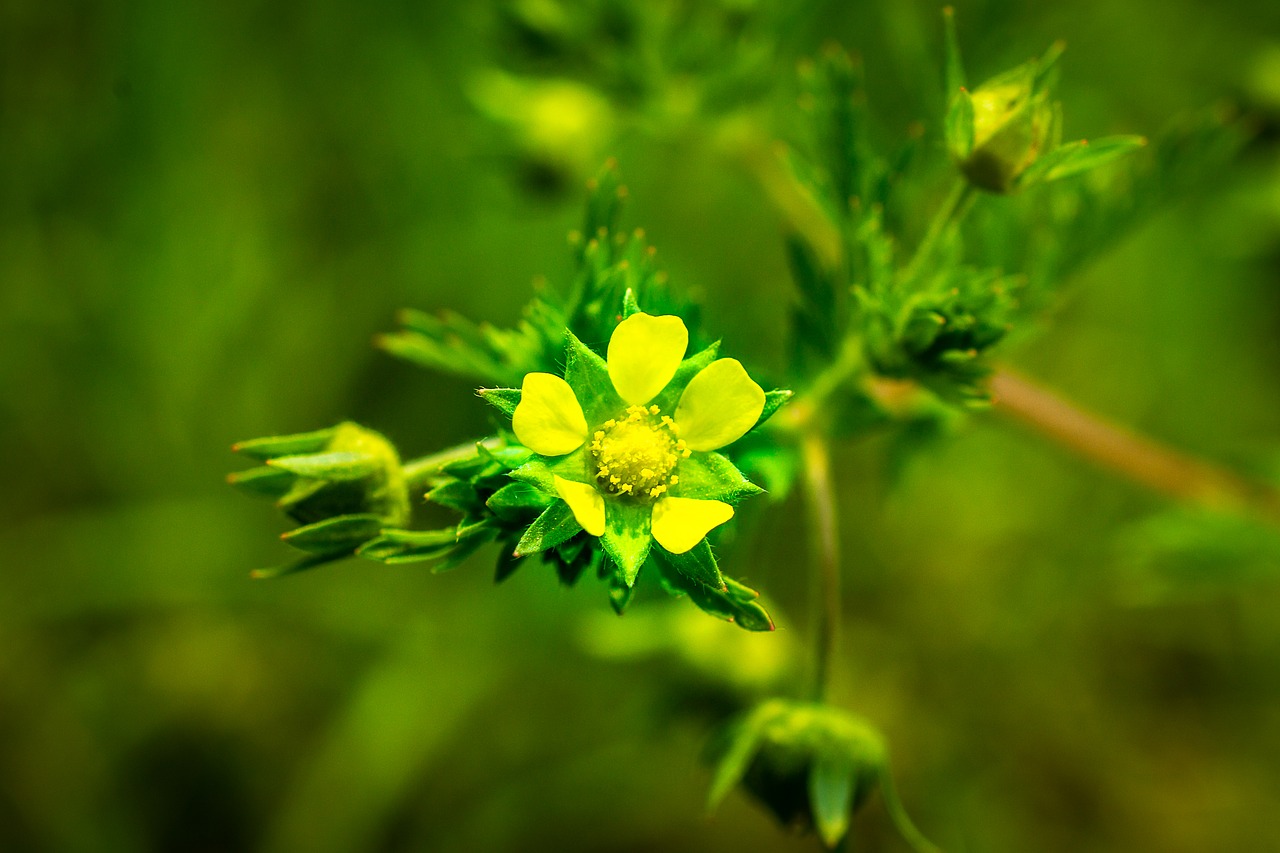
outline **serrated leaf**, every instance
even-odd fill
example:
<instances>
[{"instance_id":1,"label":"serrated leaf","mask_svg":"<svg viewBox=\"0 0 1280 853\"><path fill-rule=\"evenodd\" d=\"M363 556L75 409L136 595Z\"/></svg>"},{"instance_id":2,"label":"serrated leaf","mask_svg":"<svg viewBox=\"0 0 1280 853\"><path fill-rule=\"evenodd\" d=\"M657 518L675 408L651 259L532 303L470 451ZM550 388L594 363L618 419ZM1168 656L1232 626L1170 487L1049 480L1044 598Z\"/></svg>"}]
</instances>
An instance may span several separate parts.
<instances>
[{"instance_id":1,"label":"serrated leaf","mask_svg":"<svg viewBox=\"0 0 1280 853\"><path fill-rule=\"evenodd\" d=\"M522 557L541 552L567 541L582 530L568 504L561 500L556 500L528 527L516 546L515 554Z\"/></svg>"},{"instance_id":2,"label":"serrated leaf","mask_svg":"<svg viewBox=\"0 0 1280 853\"><path fill-rule=\"evenodd\" d=\"M808 780L810 804L815 827L827 848L834 848L848 831L854 795L856 768L849 755L839 751L832 750L818 753L814 762Z\"/></svg>"},{"instance_id":3,"label":"serrated leaf","mask_svg":"<svg viewBox=\"0 0 1280 853\"><path fill-rule=\"evenodd\" d=\"M315 454L282 456L270 459L267 464L305 478L332 481L348 481L362 479L378 472L384 461L370 454L350 452L331 452Z\"/></svg>"},{"instance_id":4,"label":"serrated leaf","mask_svg":"<svg viewBox=\"0 0 1280 853\"><path fill-rule=\"evenodd\" d=\"M279 456L315 453L324 449L337 432L338 426L325 429L289 435L258 438L237 443L232 446L232 450L256 459L265 460Z\"/></svg>"},{"instance_id":5,"label":"serrated leaf","mask_svg":"<svg viewBox=\"0 0 1280 853\"><path fill-rule=\"evenodd\" d=\"M619 499L608 499L606 503L606 527L600 541L606 553L620 568L624 582L629 586L633 584L651 549L652 541L650 524L652 511L652 504Z\"/></svg>"},{"instance_id":6,"label":"serrated leaf","mask_svg":"<svg viewBox=\"0 0 1280 853\"><path fill-rule=\"evenodd\" d=\"M722 501L735 504L745 497L763 493L763 489L751 482L724 455L714 452L695 452L686 459L680 460L675 470L679 480L677 484L671 487L671 494L676 497Z\"/></svg>"},{"instance_id":7,"label":"serrated leaf","mask_svg":"<svg viewBox=\"0 0 1280 853\"><path fill-rule=\"evenodd\" d=\"M681 554L674 554L663 549L663 557L680 572L690 579L716 590L726 593L727 587L718 567L716 559L708 541L704 538L693 549Z\"/></svg>"},{"instance_id":8,"label":"serrated leaf","mask_svg":"<svg viewBox=\"0 0 1280 853\"><path fill-rule=\"evenodd\" d=\"M508 417L512 417L520 401L522 393L519 388L481 388L477 393L480 397Z\"/></svg>"},{"instance_id":9,"label":"serrated leaf","mask_svg":"<svg viewBox=\"0 0 1280 853\"><path fill-rule=\"evenodd\" d=\"M286 543L298 549L320 554L327 554L344 550L352 551L361 544L379 535L385 522L380 516L369 514L349 514L335 517L301 527L284 534L282 538Z\"/></svg>"},{"instance_id":10,"label":"serrated leaf","mask_svg":"<svg viewBox=\"0 0 1280 853\"><path fill-rule=\"evenodd\" d=\"M249 494L276 500L287 494L297 478L290 472L266 466L261 466L231 474L226 478L229 484Z\"/></svg>"}]
</instances>

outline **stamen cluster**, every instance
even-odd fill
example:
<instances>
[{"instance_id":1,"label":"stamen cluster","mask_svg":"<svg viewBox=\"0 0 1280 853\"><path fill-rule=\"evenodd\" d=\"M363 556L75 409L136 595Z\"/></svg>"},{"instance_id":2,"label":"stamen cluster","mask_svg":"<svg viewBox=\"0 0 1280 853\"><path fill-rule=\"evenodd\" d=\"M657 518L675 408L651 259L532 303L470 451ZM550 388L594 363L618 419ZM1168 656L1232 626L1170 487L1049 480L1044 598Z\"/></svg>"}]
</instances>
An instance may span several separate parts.
<instances>
[{"instance_id":1,"label":"stamen cluster","mask_svg":"<svg viewBox=\"0 0 1280 853\"><path fill-rule=\"evenodd\" d=\"M588 448L596 465L596 479L600 488L611 494L656 499L680 481L674 471L680 459L689 457L691 452L684 440L677 437L676 423L669 415L660 415L659 406L631 405L622 418L610 418L594 432Z\"/></svg>"}]
</instances>

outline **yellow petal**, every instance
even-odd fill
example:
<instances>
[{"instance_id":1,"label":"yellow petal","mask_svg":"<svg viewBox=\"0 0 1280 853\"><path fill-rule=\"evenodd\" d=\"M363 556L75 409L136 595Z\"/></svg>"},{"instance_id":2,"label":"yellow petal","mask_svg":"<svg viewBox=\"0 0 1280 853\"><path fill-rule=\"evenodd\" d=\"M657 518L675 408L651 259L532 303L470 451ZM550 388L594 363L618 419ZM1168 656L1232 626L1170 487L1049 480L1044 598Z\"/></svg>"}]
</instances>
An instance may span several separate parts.
<instances>
[{"instance_id":1,"label":"yellow petal","mask_svg":"<svg viewBox=\"0 0 1280 853\"><path fill-rule=\"evenodd\" d=\"M732 443L753 427L762 413L766 394L735 358L718 359L698 373L684 390L677 406L675 417L678 437L684 440L690 449L698 451L711 451Z\"/></svg>"},{"instance_id":2,"label":"yellow petal","mask_svg":"<svg viewBox=\"0 0 1280 853\"><path fill-rule=\"evenodd\" d=\"M615 329L608 344L607 359L608 370L615 389L625 402L632 405L645 405L664 388L674 375L688 347L688 332L682 320L674 315L654 316L642 313L636 313L625 319Z\"/></svg>"},{"instance_id":3,"label":"yellow petal","mask_svg":"<svg viewBox=\"0 0 1280 853\"><path fill-rule=\"evenodd\" d=\"M679 554L687 552L700 542L709 531L732 518L734 514L733 506L720 501L670 497L659 499L654 505L651 523L652 537L669 552Z\"/></svg>"},{"instance_id":4,"label":"yellow petal","mask_svg":"<svg viewBox=\"0 0 1280 853\"><path fill-rule=\"evenodd\" d=\"M562 378L546 373L529 373L524 377L521 399L513 415L513 430L521 443L538 454L545 456L558 456L573 452L586 441L587 425L581 408L570 386Z\"/></svg>"},{"instance_id":5,"label":"yellow petal","mask_svg":"<svg viewBox=\"0 0 1280 853\"><path fill-rule=\"evenodd\" d=\"M556 491L569 506L578 522L588 534L599 537L604 533L606 520L604 499L601 494L591 485L570 481L556 475L554 481Z\"/></svg>"}]
</instances>

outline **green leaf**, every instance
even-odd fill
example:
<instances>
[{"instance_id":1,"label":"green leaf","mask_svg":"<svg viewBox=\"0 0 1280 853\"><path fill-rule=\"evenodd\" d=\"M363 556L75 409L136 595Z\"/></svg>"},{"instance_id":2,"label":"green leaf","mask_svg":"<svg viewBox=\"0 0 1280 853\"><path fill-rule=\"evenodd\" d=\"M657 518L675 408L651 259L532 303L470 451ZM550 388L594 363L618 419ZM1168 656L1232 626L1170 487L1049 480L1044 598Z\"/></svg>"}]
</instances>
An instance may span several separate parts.
<instances>
[{"instance_id":1,"label":"green leaf","mask_svg":"<svg viewBox=\"0 0 1280 853\"><path fill-rule=\"evenodd\" d=\"M266 464L309 479L336 481L347 481L363 479L379 471L384 462L377 457L366 453L342 452L318 453L317 454L284 456L270 459Z\"/></svg>"},{"instance_id":2,"label":"green leaf","mask_svg":"<svg viewBox=\"0 0 1280 853\"><path fill-rule=\"evenodd\" d=\"M522 396L521 388L482 388L477 392L480 397L503 413L508 417L513 416Z\"/></svg>"},{"instance_id":3,"label":"green leaf","mask_svg":"<svg viewBox=\"0 0 1280 853\"><path fill-rule=\"evenodd\" d=\"M675 471L680 480L671 490L671 494L676 497L709 500L718 500L735 504L745 497L762 493L763 489L751 482L723 455L713 452L695 452L686 459L680 460Z\"/></svg>"},{"instance_id":4,"label":"green leaf","mask_svg":"<svg viewBox=\"0 0 1280 853\"><path fill-rule=\"evenodd\" d=\"M565 542L582 530L568 504L561 500L556 500L529 526L519 541L514 552L516 556L522 557L541 552Z\"/></svg>"},{"instance_id":5,"label":"green leaf","mask_svg":"<svg viewBox=\"0 0 1280 853\"><path fill-rule=\"evenodd\" d=\"M601 541L606 554L620 567L625 585L632 586L651 549L652 541L650 525L653 505L645 502L634 502L624 498L606 499L606 526Z\"/></svg>"},{"instance_id":6,"label":"green leaf","mask_svg":"<svg viewBox=\"0 0 1280 853\"><path fill-rule=\"evenodd\" d=\"M549 507L556 499L542 490L525 482L514 482L503 486L495 492L486 500L485 505L499 518L505 521L521 521L532 513L539 513Z\"/></svg>"},{"instance_id":7,"label":"green leaf","mask_svg":"<svg viewBox=\"0 0 1280 853\"><path fill-rule=\"evenodd\" d=\"M282 535L282 539L288 544L298 549L320 554L328 554L338 551L352 551L366 541L379 535L385 522L380 516L369 514L351 514L338 516L298 528Z\"/></svg>"},{"instance_id":8,"label":"green leaf","mask_svg":"<svg viewBox=\"0 0 1280 853\"><path fill-rule=\"evenodd\" d=\"M651 405L657 405L660 411L667 414L674 414L676 407L685 388L697 373L715 361L720 345L718 341L682 361L672 379L662 391L652 400Z\"/></svg>"},{"instance_id":9,"label":"green leaf","mask_svg":"<svg viewBox=\"0 0 1280 853\"><path fill-rule=\"evenodd\" d=\"M604 360L572 334L567 333L567 358L564 378L574 392L590 426L598 425L608 419L619 416L626 409L626 405L615 391Z\"/></svg>"},{"instance_id":10,"label":"green leaf","mask_svg":"<svg viewBox=\"0 0 1280 853\"><path fill-rule=\"evenodd\" d=\"M295 476L290 472L266 466L261 466L228 475L227 483L249 494L276 500L287 494L295 482Z\"/></svg>"},{"instance_id":11,"label":"green leaf","mask_svg":"<svg viewBox=\"0 0 1280 853\"><path fill-rule=\"evenodd\" d=\"M727 587L718 567L716 559L708 542L705 538L689 551L681 554L675 554L662 549L664 558L679 571L690 579L718 591L727 592Z\"/></svg>"},{"instance_id":12,"label":"green leaf","mask_svg":"<svg viewBox=\"0 0 1280 853\"><path fill-rule=\"evenodd\" d=\"M638 313L642 313L642 310L637 301L635 293L632 288L627 288L623 297L622 320Z\"/></svg>"},{"instance_id":13,"label":"green leaf","mask_svg":"<svg viewBox=\"0 0 1280 853\"><path fill-rule=\"evenodd\" d=\"M747 630L761 632L775 630L774 624L768 613L757 601L758 595L754 590L729 577L724 577L725 591L721 592L689 578L668 562L666 553L660 549L654 552L660 558L655 561L659 571L659 579L670 595L687 595L694 604L710 615L732 622Z\"/></svg>"},{"instance_id":14,"label":"green leaf","mask_svg":"<svg viewBox=\"0 0 1280 853\"><path fill-rule=\"evenodd\" d=\"M437 574L450 571L460 566L473 554L485 545L492 539L492 535L482 535L493 530L492 526L486 523L482 525L475 525L472 530L471 535L461 540L456 547L449 551L441 561L432 566L431 570L433 574Z\"/></svg>"},{"instance_id":15,"label":"green leaf","mask_svg":"<svg viewBox=\"0 0 1280 853\"><path fill-rule=\"evenodd\" d=\"M848 754L837 750L822 751L817 755L809 776L809 796L812 814L818 833L828 848L834 848L848 831L853 800L856 767Z\"/></svg>"},{"instance_id":16,"label":"green leaf","mask_svg":"<svg viewBox=\"0 0 1280 853\"><path fill-rule=\"evenodd\" d=\"M266 437L240 442L231 447L234 452L242 453L256 459L266 460L272 457L314 453L324 450L339 428L337 426L316 431L282 436Z\"/></svg>"},{"instance_id":17,"label":"green leaf","mask_svg":"<svg viewBox=\"0 0 1280 853\"><path fill-rule=\"evenodd\" d=\"M1092 142L1084 141L1061 147L1071 149L1069 155L1048 169L1044 175L1044 181L1054 181L1089 170L1115 160L1145 146L1147 142L1145 138L1138 136L1114 136L1095 140Z\"/></svg>"}]
</instances>

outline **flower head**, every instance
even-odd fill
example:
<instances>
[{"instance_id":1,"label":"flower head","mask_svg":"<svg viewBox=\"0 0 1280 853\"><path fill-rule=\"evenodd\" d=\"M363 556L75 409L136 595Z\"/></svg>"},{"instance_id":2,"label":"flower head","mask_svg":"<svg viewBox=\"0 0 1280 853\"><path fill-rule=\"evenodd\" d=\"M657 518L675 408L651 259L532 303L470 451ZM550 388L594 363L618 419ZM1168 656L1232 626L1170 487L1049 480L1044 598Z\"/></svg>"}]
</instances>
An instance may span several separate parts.
<instances>
[{"instance_id":1,"label":"flower head","mask_svg":"<svg viewBox=\"0 0 1280 853\"><path fill-rule=\"evenodd\" d=\"M529 373L524 379L512 423L517 439L544 459L514 474L551 489L567 504L581 529L602 540L604 549L631 582L647 556L652 541L674 556L692 551L710 531L734 516L733 501L757 491L717 450L736 441L756 425L765 407L766 394L735 358L717 358L714 346L685 360L689 334L681 318L635 312L617 325L608 344L606 362L570 334L565 379L549 373Z\"/></svg>"}]
</instances>

